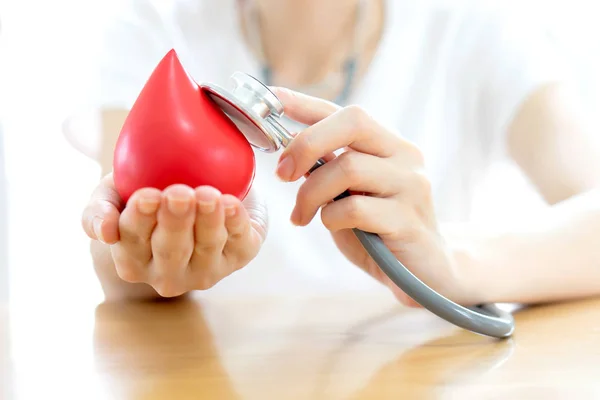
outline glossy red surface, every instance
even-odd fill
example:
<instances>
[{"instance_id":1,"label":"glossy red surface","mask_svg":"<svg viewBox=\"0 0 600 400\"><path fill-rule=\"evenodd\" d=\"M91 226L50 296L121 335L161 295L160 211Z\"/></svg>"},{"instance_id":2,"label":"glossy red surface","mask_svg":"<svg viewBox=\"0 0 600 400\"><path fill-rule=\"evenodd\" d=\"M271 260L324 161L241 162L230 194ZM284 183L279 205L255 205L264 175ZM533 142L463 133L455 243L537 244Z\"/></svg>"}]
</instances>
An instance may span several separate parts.
<instances>
[{"instance_id":1,"label":"glossy red surface","mask_svg":"<svg viewBox=\"0 0 600 400\"><path fill-rule=\"evenodd\" d=\"M158 64L140 93L123 126L114 151L114 179L117 191L126 202L136 190L145 187L153 187L161 190L173 184L183 184L193 187L209 184L224 193L231 194L241 199L245 197L251 186L255 172L255 161L253 149L240 131L200 88L183 67L175 51L171 50Z\"/></svg>"}]
</instances>

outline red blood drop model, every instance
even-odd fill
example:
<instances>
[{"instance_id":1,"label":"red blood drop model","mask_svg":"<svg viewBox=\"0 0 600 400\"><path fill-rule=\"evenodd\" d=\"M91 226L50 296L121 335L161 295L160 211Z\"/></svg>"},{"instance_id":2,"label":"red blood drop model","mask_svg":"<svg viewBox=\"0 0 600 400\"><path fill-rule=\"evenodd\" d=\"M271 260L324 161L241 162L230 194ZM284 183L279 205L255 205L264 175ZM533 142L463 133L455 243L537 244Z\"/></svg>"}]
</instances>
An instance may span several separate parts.
<instances>
[{"instance_id":1,"label":"red blood drop model","mask_svg":"<svg viewBox=\"0 0 600 400\"><path fill-rule=\"evenodd\" d=\"M216 105L183 68L175 51L171 50L160 62L154 70L133 106L122 128L115 148L113 168L115 187L125 203L135 191L141 188L150 187L162 190L173 184L184 184L193 188L203 185L210 185L225 193L243 199L250 189L255 173L255 161L253 149L247 140L235 125Z\"/></svg>"}]
</instances>

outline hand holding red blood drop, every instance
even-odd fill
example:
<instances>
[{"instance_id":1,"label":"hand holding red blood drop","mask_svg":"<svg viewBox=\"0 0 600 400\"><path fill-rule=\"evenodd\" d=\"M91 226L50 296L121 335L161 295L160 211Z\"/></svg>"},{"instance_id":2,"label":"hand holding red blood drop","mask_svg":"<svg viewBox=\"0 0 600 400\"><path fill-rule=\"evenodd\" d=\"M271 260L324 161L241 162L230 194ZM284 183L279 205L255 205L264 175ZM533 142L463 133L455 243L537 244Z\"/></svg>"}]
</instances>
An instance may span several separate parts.
<instances>
[{"instance_id":1,"label":"hand holding red blood drop","mask_svg":"<svg viewBox=\"0 0 600 400\"><path fill-rule=\"evenodd\" d=\"M170 51L160 62L146 83L125 121L114 151L113 173L105 176L97 186L82 216L82 224L86 233L94 242L96 270L108 297L116 299L159 295L166 297L178 296L193 290L205 290L246 265L257 255L266 237L268 222L265 206L251 187L255 172L255 160L251 145L233 123L200 88L184 70L174 51ZM149 286L124 285L120 282L145 283ZM121 281L114 282L115 271Z\"/></svg>"},{"instance_id":2,"label":"hand holding red blood drop","mask_svg":"<svg viewBox=\"0 0 600 400\"><path fill-rule=\"evenodd\" d=\"M114 152L114 181L116 189L125 203L136 190L147 187L163 190L173 184L183 184L194 188L200 186L212 186L222 193L234 195L243 201L251 186L255 172L255 160L252 148L246 139L231 120L217 107L185 70L179 60L175 51L171 50L160 62L154 70L130 111L120 133Z\"/></svg>"}]
</instances>

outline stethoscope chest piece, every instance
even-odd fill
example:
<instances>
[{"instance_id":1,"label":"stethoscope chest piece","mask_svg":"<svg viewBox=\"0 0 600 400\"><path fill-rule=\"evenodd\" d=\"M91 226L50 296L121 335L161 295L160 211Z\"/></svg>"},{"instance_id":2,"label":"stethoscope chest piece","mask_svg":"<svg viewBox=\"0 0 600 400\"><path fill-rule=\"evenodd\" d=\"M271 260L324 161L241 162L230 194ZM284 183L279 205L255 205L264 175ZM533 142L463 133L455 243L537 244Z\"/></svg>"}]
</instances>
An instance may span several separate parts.
<instances>
[{"instance_id":1,"label":"stethoscope chest piece","mask_svg":"<svg viewBox=\"0 0 600 400\"><path fill-rule=\"evenodd\" d=\"M232 75L233 87L231 91L211 83L205 83L200 86L232 121L245 136L251 145L262 152L276 152L290 140L292 136L275 120L283 115L283 105L275 95L263 84L251 76L241 72L237 72Z\"/></svg>"}]
</instances>

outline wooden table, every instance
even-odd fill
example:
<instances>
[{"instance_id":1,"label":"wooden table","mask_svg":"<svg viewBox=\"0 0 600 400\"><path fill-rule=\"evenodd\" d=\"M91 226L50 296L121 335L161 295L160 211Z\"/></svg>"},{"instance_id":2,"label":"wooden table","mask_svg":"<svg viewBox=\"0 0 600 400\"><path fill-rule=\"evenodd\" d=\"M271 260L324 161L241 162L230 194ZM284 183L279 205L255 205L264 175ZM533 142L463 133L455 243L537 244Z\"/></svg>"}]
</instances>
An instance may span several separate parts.
<instances>
[{"instance_id":1,"label":"wooden table","mask_svg":"<svg viewBox=\"0 0 600 400\"><path fill-rule=\"evenodd\" d=\"M349 294L323 298L212 298L208 296L181 301L146 304L102 304L90 307L72 302L3 307L0 322L0 383L5 399L354 399L600 399L600 299L524 309L516 312L517 334L510 340L498 341L469 333L453 327L425 311L402 308L386 295Z\"/></svg>"}]
</instances>

